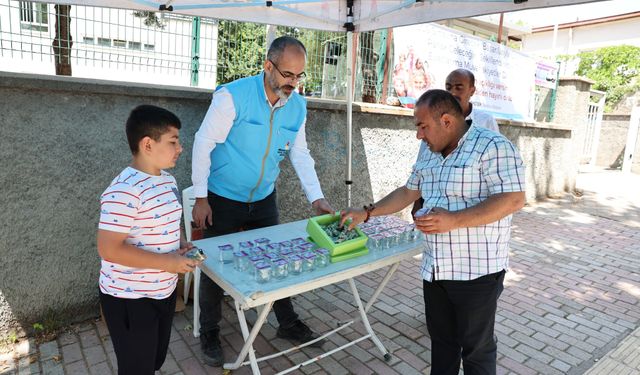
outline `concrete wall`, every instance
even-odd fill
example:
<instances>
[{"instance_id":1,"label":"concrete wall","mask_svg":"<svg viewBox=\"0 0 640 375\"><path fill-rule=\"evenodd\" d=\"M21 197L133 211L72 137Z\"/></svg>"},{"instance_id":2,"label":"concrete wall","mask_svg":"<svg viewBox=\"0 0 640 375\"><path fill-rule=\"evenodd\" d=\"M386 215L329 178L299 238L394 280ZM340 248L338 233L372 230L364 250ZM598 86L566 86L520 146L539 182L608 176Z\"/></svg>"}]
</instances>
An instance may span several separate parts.
<instances>
[{"instance_id":1,"label":"concrete wall","mask_svg":"<svg viewBox=\"0 0 640 375\"><path fill-rule=\"evenodd\" d=\"M569 163L572 170L577 170L580 163L589 161L582 156L586 134L586 130L589 100L590 100L590 88L593 83L593 81L580 77L561 77L558 82L557 93L554 116L554 122L568 127L573 129L572 144L573 150L569 153L565 163ZM574 186L567 187L572 190Z\"/></svg>"},{"instance_id":2,"label":"concrete wall","mask_svg":"<svg viewBox=\"0 0 640 375\"><path fill-rule=\"evenodd\" d=\"M597 152L596 165L614 169L621 169L626 145L630 122L630 115L626 114L605 114L603 118L598 148ZM640 135L636 141L635 148L633 154L633 161L631 167L631 171L635 173L640 173Z\"/></svg>"},{"instance_id":3,"label":"concrete wall","mask_svg":"<svg viewBox=\"0 0 640 375\"><path fill-rule=\"evenodd\" d=\"M130 157L124 133L124 122L132 107L144 103L160 105L176 113L183 122L181 137L185 150L173 172L181 188L189 186L192 139L209 105L210 93L202 90L104 82L80 79L0 73L0 127L2 134L0 141L2 225L0 229L0 276L0 336L5 336L12 327L30 327L35 322L44 322L51 326L80 320L97 315L97 279L99 264L95 241L99 196L116 174L129 163ZM360 205L374 201L405 182L418 149L411 111L374 105L355 105L353 119L353 205ZM501 123L501 131L519 147L527 166L527 198L558 194L574 185L576 169L565 162L571 150L571 129L554 124ZM307 138L325 194L336 209L345 207L346 116L344 103L327 101L310 101L307 128ZM284 162L278 188L282 222L306 218L312 213L289 162Z\"/></svg>"},{"instance_id":4,"label":"concrete wall","mask_svg":"<svg viewBox=\"0 0 640 375\"><path fill-rule=\"evenodd\" d=\"M630 115L605 114L602 121L601 130L596 159L596 165L611 168L617 169L621 168L630 120Z\"/></svg>"}]
</instances>

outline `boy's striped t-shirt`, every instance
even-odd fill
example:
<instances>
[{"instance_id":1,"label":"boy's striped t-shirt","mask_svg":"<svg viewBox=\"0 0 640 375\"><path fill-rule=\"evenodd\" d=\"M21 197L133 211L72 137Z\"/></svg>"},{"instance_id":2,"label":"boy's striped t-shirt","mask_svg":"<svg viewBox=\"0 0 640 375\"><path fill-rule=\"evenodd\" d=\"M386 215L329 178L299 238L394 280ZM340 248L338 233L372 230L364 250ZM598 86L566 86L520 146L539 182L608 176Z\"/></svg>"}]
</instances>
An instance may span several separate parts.
<instances>
[{"instance_id":1,"label":"boy's striped t-shirt","mask_svg":"<svg viewBox=\"0 0 640 375\"><path fill-rule=\"evenodd\" d=\"M169 253L179 249L180 241L180 224L182 208L175 178L167 172L161 171L161 175L155 177L128 166L113 181L101 196L101 211L98 229L129 234L124 242L145 250L156 253ZM175 288L178 280L177 274L155 269L129 267L102 259L99 281L101 292L115 297L132 299L143 298L164 299L171 295Z\"/></svg>"}]
</instances>

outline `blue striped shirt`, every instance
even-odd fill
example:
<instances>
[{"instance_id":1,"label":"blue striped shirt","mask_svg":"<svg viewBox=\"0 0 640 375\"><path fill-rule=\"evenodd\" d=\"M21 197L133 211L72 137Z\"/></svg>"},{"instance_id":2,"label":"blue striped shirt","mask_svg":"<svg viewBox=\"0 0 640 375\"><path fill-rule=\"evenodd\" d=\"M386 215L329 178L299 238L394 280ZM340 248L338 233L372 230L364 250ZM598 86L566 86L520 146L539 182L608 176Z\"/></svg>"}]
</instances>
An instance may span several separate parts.
<instances>
[{"instance_id":1,"label":"blue striped shirt","mask_svg":"<svg viewBox=\"0 0 640 375\"><path fill-rule=\"evenodd\" d=\"M406 184L407 189L420 190L426 208L438 207L453 211L458 211L477 205L492 195L501 193L525 191L525 172L523 162L514 145L502 135L487 129L471 125L454 150L445 158L439 153L433 153L427 148L421 153ZM477 227L458 228L446 233L428 235L424 252L421 273L424 280L470 280L508 268L508 244L510 237L512 214L497 221Z\"/></svg>"}]
</instances>

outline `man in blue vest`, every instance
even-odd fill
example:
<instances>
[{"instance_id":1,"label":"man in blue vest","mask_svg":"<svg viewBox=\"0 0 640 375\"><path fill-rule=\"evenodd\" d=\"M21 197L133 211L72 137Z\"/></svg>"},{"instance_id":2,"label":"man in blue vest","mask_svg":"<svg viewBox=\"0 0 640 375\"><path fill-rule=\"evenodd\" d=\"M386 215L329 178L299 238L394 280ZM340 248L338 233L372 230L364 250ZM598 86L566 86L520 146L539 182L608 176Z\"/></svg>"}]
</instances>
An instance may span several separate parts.
<instances>
[{"instance_id":1,"label":"man in blue vest","mask_svg":"<svg viewBox=\"0 0 640 375\"><path fill-rule=\"evenodd\" d=\"M192 179L196 201L193 211L195 225L204 229L205 238L279 224L275 187L280 161L288 155L299 178L306 196L317 214L335 212L324 198L307 145L305 133L306 101L294 89L305 78L306 50L303 44L295 38L286 36L275 39L268 50L263 72L255 76L239 79L218 88L213 95L211 104L194 140L192 164ZM203 273L200 285L200 339L204 362L213 366L222 366L224 359L219 337L223 290ZM299 342L305 342L317 337L298 317L288 297L274 303L273 308L280 325L276 336Z\"/></svg>"}]
</instances>

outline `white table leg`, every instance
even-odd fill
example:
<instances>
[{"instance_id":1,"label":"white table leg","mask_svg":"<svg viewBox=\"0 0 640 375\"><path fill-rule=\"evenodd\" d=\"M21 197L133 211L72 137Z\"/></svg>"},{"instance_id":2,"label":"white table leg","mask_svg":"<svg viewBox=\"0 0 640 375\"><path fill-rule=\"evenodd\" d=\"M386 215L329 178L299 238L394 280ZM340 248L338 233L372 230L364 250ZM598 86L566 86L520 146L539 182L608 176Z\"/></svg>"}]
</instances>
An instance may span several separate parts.
<instances>
[{"instance_id":1,"label":"white table leg","mask_svg":"<svg viewBox=\"0 0 640 375\"><path fill-rule=\"evenodd\" d=\"M238 356L238 357L234 363L225 363L223 368L232 370L240 368L248 353L253 374L255 375L259 375L260 371L258 365L252 345L266 319L269 312L273 304L273 301L268 302L259 313L256 321L250 333L248 327L244 313L238 302L234 300L235 306L245 343Z\"/></svg>"},{"instance_id":2,"label":"white table leg","mask_svg":"<svg viewBox=\"0 0 640 375\"><path fill-rule=\"evenodd\" d=\"M350 286L361 317L361 319L366 329L374 343L383 354L386 361L391 360L391 355L386 349L375 333L372 329L368 320L365 309L360 298L353 278L348 279ZM373 304L372 300L369 301ZM383 285L381 283L381 288Z\"/></svg>"},{"instance_id":3,"label":"white table leg","mask_svg":"<svg viewBox=\"0 0 640 375\"><path fill-rule=\"evenodd\" d=\"M365 311L366 313L377 299L379 295L386 286L395 272L399 266L399 262L392 264L382 281L376 289L371 297L367 303L365 307Z\"/></svg>"}]
</instances>

